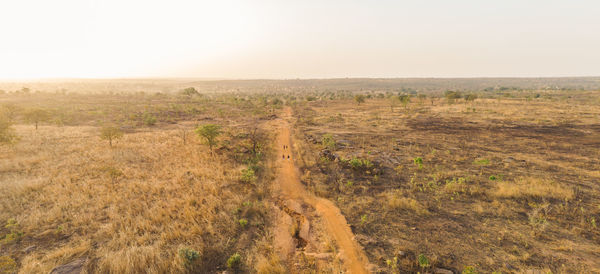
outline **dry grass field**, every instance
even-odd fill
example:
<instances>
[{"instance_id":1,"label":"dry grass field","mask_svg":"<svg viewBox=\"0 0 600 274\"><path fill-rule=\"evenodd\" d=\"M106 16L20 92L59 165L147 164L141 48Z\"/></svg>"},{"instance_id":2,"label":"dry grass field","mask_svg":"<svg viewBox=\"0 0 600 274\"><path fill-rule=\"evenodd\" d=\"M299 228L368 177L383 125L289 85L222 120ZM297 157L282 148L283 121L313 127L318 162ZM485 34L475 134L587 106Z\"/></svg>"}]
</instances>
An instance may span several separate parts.
<instances>
[{"instance_id":1,"label":"dry grass field","mask_svg":"<svg viewBox=\"0 0 600 274\"><path fill-rule=\"evenodd\" d=\"M468 103L463 100L450 104L447 99L421 100L414 98L405 106L390 107L390 99L369 99L359 105L353 100L316 101L296 105L298 150L303 155L303 182L319 195L337 202L372 262L377 265L380 273L430 271L440 267L457 272L474 270L483 273L511 273L531 270L556 273L600 273L600 231L597 225L600 218L600 94L596 92L573 92L568 93L544 93L538 98L515 98L479 99Z\"/></svg>"},{"instance_id":2,"label":"dry grass field","mask_svg":"<svg viewBox=\"0 0 600 274\"><path fill-rule=\"evenodd\" d=\"M66 264L88 273L338 273L351 269L380 273L520 273L528 271L559 273L600 273L600 96L597 78L553 79L374 79L206 81L176 80L123 80L30 84L30 89L16 83L0 84L0 215L0 273L48 273ZM213 146L195 130L207 125L218 125L220 132ZM444 98L446 88L479 96L470 100ZM398 100L404 95L410 96L409 102ZM192 85L197 91L181 92ZM115 132L111 141L104 138ZM356 95L365 100L359 104Z\"/></svg>"},{"instance_id":3,"label":"dry grass field","mask_svg":"<svg viewBox=\"0 0 600 274\"><path fill-rule=\"evenodd\" d=\"M228 259L236 253L240 255L239 267L232 266L232 270L246 272L262 265L277 267L278 262L271 259L270 237L267 228L271 217L265 200L270 195L265 183L271 174L264 166L264 157L270 153L266 134L256 134L258 144L256 157L252 152L253 144L249 137L255 124L267 117L258 111L256 115L245 105L224 102L219 98L193 100L189 98L133 95L123 96L33 94L29 95L5 95L2 99L5 107L14 110L14 131L19 139L14 144L0 146L0 247L0 269L8 274L18 269L20 273L48 273L57 266L82 260L87 273L145 273L212 272L226 269ZM213 155L192 129L204 123L220 124L223 132ZM122 138L113 141L112 147L99 136L103 124L118 124L125 133ZM49 114L37 129L24 118L30 108L45 109ZM157 121L151 125L144 120L146 112ZM256 172L244 177L251 168Z\"/></svg>"}]
</instances>

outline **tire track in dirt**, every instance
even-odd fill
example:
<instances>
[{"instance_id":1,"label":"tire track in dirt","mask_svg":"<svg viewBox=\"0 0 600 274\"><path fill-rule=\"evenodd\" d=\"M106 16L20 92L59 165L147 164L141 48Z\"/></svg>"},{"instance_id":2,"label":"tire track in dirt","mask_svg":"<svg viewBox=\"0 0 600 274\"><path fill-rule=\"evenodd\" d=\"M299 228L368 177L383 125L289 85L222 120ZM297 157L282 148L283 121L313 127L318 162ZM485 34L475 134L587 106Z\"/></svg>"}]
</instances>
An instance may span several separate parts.
<instances>
[{"instance_id":1,"label":"tire track in dirt","mask_svg":"<svg viewBox=\"0 0 600 274\"><path fill-rule=\"evenodd\" d=\"M284 149L284 145L292 147L292 141L289 124L287 120L292 117L292 109L287 106L284 110L283 117L274 120L274 126L278 133L276 141L279 170L277 176L277 187L284 199L290 199L300 201L313 207L322 220L321 220L324 225L324 231L334 239L340 251L344 267L348 273L368 273L367 268L368 260L364 252L354 239L354 236L345 218L335 204L326 199L318 197L307 191L301 183L299 173L294 163L294 158L291 148ZM281 155L285 155L285 157L278 157Z\"/></svg>"}]
</instances>

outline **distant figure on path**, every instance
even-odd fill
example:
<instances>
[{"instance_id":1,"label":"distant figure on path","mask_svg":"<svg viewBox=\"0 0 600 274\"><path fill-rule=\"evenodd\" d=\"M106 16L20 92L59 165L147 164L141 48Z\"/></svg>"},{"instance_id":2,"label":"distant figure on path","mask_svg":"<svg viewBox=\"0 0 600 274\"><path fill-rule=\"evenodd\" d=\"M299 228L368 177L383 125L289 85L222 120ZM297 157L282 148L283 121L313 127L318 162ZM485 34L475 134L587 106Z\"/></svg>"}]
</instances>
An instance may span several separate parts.
<instances>
[{"instance_id":1,"label":"distant figure on path","mask_svg":"<svg viewBox=\"0 0 600 274\"><path fill-rule=\"evenodd\" d=\"M288 154L287 158L289 159L290 157Z\"/></svg>"},{"instance_id":2,"label":"distant figure on path","mask_svg":"<svg viewBox=\"0 0 600 274\"><path fill-rule=\"evenodd\" d=\"M285 159L285 155L286 154L282 155L282 158Z\"/></svg>"}]
</instances>

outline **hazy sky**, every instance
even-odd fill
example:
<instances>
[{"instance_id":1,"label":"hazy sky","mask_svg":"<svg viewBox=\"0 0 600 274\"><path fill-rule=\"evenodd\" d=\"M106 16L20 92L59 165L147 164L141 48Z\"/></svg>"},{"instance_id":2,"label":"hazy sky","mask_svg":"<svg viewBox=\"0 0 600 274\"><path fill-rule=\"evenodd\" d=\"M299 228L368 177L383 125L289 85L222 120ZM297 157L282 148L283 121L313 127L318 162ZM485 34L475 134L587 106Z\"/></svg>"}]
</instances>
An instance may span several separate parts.
<instances>
[{"instance_id":1,"label":"hazy sky","mask_svg":"<svg viewBox=\"0 0 600 274\"><path fill-rule=\"evenodd\" d=\"M0 0L0 78L76 77L199 77L250 78L401 77L551 76L600 76L600 0L418 0L408 1L366 0L362 1L344 0L246 0L185 1L181 0Z\"/></svg>"}]
</instances>

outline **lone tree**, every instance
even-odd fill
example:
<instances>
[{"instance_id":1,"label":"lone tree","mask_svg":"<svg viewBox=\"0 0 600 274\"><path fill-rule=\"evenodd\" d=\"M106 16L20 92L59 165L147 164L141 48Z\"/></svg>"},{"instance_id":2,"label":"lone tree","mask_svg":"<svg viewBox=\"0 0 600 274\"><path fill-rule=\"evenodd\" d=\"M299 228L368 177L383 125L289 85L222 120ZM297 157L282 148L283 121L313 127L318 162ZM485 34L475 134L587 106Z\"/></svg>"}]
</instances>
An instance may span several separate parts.
<instances>
[{"instance_id":1,"label":"lone tree","mask_svg":"<svg viewBox=\"0 0 600 274\"><path fill-rule=\"evenodd\" d=\"M470 102L476 101L475 100L479 97L475 94L469 94L465 96L464 97L465 101Z\"/></svg>"},{"instance_id":2,"label":"lone tree","mask_svg":"<svg viewBox=\"0 0 600 274\"><path fill-rule=\"evenodd\" d=\"M109 142L110 147L112 147L112 141L120 138L123 136L123 132L118 128L113 126L106 126L108 127L103 127L101 130L101 136L100 134L101 139L108 140Z\"/></svg>"},{"instance_id":3,"label":"lone tree","mask_svg":"<svg viewBox=\"0 0 600 274\"><path fill-rule=\"evenodd\" d=\"M26 120L31 123L35 124L35 128L37 131L38 127L38 124L49 120L50 116L49 112L43 109L30 109L25 115Z\"/></svg>"},{"instance_id":4,"label":"lone tree","mask_svg":"<svg viewBox=\"0 0 600 274\"><path fill-rule=\"evenodd\" d=\"M263 132L257 127L256 123L253 127L248 130L248 137L252 144L252 154L256 156L258 152L258 150L260 146L260 140L261 140L265 137Z\"/></svg>"},{"instance_id":5,"label":"lone tree","mask_svg":"<svg viewBox=\"0 0 600 274\"><path fill-rule=\"evenodd\" d=\"M356 95L355 94L354 99L357 103L359 106L360 104L365 102L365 96L363 95Z\"/></svg>"},{"instance_id":6,"label":"lone tree","mask_svg":"<svg viewBox=\"0 0 600 274\"><path fill-rule=\"evenodd\" d=\"M213 152L213 148L217 143L217 142L216 138L221 134L220 127L220 126L213 124L207 124L205 125L199 126L195 131L200 137L204 138L206 142L209 146L211 153Z\"/></svg>"},{"instance_id":7,"label":"lone tree","mask_svg":"<svg viewBox=\"0 0 600 274\"><path fill-rule=\"evenodd\" d=\"M462 98L462 94L460 92L456 91L447 90L444 94L444 95L448 100L449 103L454 103L455 100L458 99Z\"/></svg>"},{"instance_id":8,"label":"lone tree","mask_svg":"<svg viewBox=\"0 0 600 274\"><path fill-rule=\"evenodd\" d=\"M403 95L398 96L398 100L399 99L401 103L404 107L406 109L408 104L410 101L410 95L405 94L401 94Z\"/></svg>"},{"instance_id":9,"label":"lone tree","mask_svg":"<svg viewBox=\"0 0 600 274\"><path fill-rule=\"evenodd\" d=\"M189 87L184 89L180 92L184 95L189 96L187 97L192 97L194 95L199 95L199 92L193 87Z\"/></svg>"}]
</instances>

